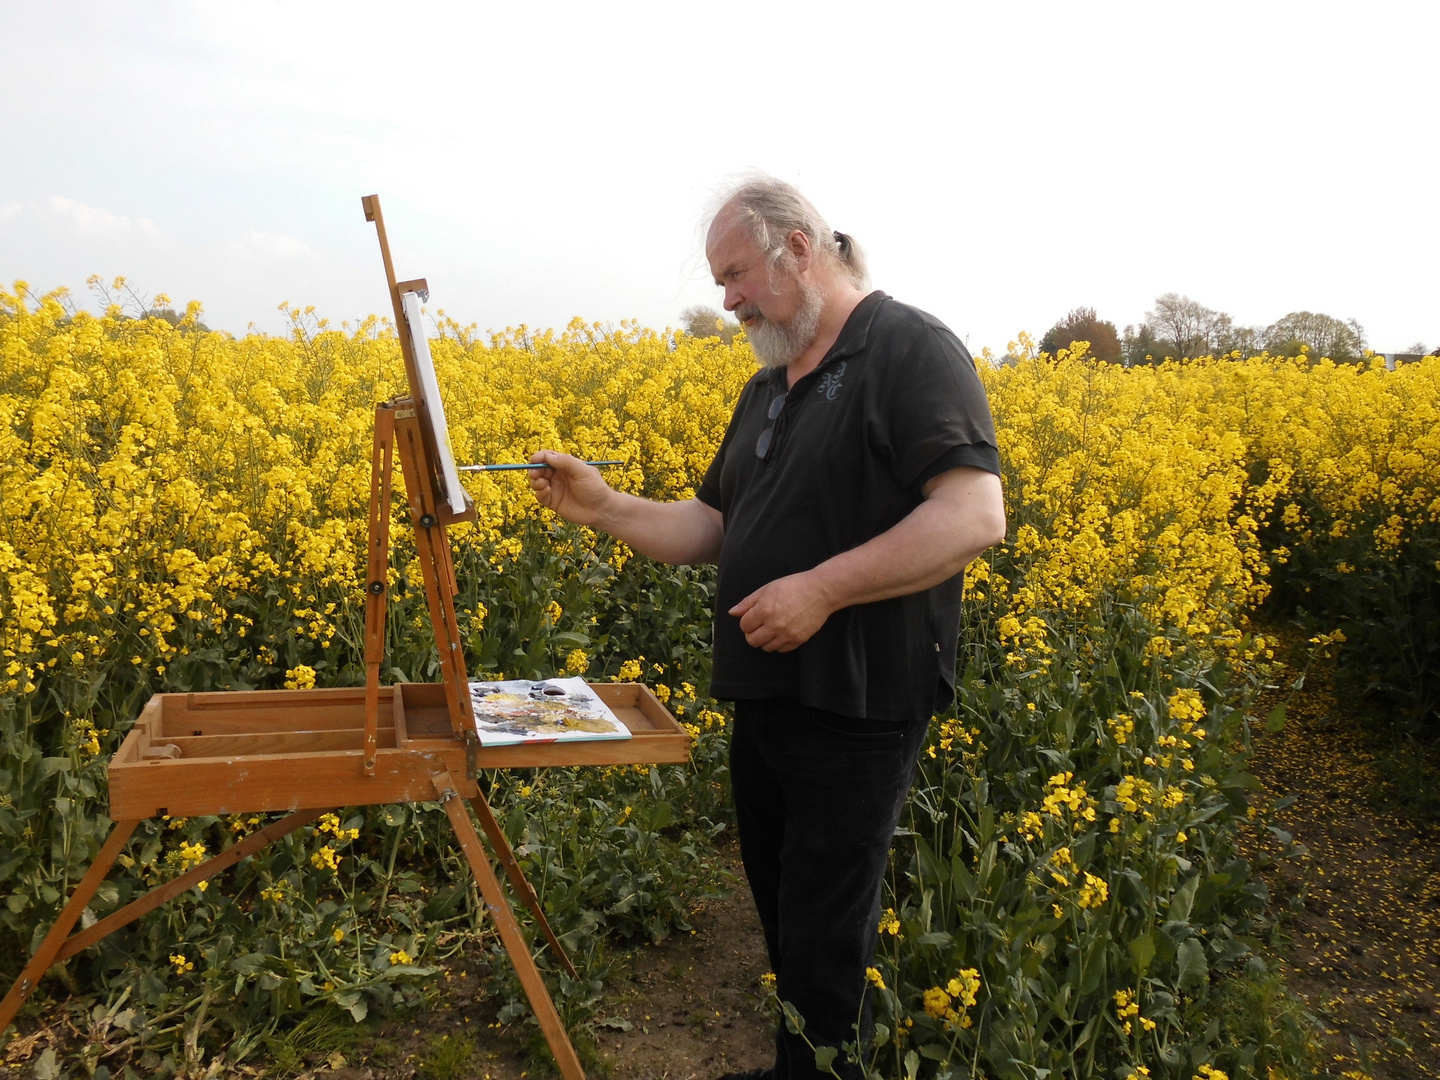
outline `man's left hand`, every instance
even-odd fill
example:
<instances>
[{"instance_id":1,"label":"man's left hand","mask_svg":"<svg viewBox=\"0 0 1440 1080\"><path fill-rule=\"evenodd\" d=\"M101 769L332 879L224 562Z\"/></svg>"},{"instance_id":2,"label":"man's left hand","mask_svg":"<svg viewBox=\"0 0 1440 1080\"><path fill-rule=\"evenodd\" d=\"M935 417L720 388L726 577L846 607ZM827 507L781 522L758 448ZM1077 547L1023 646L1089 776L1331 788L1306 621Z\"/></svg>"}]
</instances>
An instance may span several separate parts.
<instances>
[{"instance_id":1,"label":"man's left hand","mask_svg":"<svg viewBox=\"0 0 1440 1080\"><path fill-rule=\"evenodd\" d=\"M788 652L798 647L818 632L833 611L818 584L810 573L799 573L776 579L754 591L729 610L729 614L740 618L740 627L750 645L768 652Z\"/></svg>"}]
</instances>

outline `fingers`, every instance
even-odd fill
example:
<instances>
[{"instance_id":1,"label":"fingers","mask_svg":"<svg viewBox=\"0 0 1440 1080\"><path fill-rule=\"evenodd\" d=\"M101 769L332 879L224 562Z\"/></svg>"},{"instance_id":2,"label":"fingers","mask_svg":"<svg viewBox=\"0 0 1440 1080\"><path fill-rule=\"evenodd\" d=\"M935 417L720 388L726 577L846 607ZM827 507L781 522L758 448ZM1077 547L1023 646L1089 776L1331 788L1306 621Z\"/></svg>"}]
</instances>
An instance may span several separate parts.
<instances>
[{"instance_id":1,"label":"fingers","mask_svg":"<svg viewBox=\"0 0 1440 1080\"><path fill-rule=\"evenodd\" d=\"M543 506L569 520L582 525L593 525L599 518L608 497L614 494L596 469L578 458L554 450L540 450L530 456L529 462L547 467L535 470L529 481L532 491Z\"/></svg>"},{"instance_id":2,"label":"fingers","mask_svg":"<svg viewBox=\"0 0 1440 1080\"><path fill-rule=\"evenodd\" d=\"M775 580L754 591L729 609L729 614L739 619L739 627L749 645L767 652L789 652L803 644L817 632L829 617L830 611L802 573Z\"/></svg>"},{"instance_id":3,"label":"fingers","mask_svg":"<svg viewBox=\"0 0 1440 1080\"><path fill-rule=\"evenodd\" d=\"M739 618L739 625L749 645L767 652L788 651L800 643L787 643L782 629L776 625L777 613L771 610L772 605L760 603L770 587L764 586L743 599L729 610L729 614Z\"/></svg>"},{"instance_id":4,"label":"fingers","mask_svg":"<svg viewBox=\"0 0 1440 1080\"><path fill-rule=\"evenodd\" d=\"M728 613L733 616L742 617L754 607L764 589L763 588L750 594L735 605L729 609Z\"/></svg>"},{"instance_id":5,"label":"fingers","mask_svg":"<svg viewBox=\"0 0 1440 1080\"><path fill-rule=\"evenodd\" d=\"M542 505L552 509L562 494L552 482L557 474L557 464L564 464L560 460L569 456L546 450L540 450L530 456L528 460L532 463L545 463L549 468L530 472L529 483L536 498Z\"/></svg>"}]
</instances>

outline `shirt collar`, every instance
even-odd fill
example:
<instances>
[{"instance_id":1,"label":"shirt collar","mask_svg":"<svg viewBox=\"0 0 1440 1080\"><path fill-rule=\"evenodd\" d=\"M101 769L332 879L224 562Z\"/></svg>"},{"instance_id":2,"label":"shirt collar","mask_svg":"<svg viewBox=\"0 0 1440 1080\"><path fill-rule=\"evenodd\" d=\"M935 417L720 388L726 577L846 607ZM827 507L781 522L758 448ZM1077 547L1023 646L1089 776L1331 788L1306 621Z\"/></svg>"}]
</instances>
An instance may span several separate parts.
<instances>
[{"instance_id":1,"label":"shirt collar","mask_svg":"<svg viewBox=\"0 0 1440 1080\"><path fill-rule=\"evenodd\" d=\"M892 298L881 290L875 290L863 298L851 312L830 350L816 367L796 382L795 387L812 382L820 372L836 361L863 351L867 344L869 331L874 318L883 302ZM768 376L772 385L781 390L787 386L787 368L768 368Z\"/></svg>"},{"instance_id":2,"label":"shirt collar","mask_svg":"<svg viewBox=\"0 0 1440 1080\"><path fill-rule=\"evenodd\" d=\"M892 298L881 290L875 290L863 298L848 317L835 342L817 369L834 360L861 352L866 346L872 322L882 303Z\"/></svg>"}]
</instances>

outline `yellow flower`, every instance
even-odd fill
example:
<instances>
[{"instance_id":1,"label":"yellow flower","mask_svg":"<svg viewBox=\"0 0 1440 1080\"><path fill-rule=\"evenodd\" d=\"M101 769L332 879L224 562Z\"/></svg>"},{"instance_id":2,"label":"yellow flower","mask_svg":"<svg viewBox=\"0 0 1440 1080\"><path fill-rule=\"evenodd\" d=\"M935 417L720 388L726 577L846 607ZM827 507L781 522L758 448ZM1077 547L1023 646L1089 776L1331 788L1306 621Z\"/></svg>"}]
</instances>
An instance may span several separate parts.
<instances>
[{"instance_id":1,"label":"yellow flower","mask_svg":"<svg viewBox=\"0 0 1440 1080\"><path fill-rule=\"evenodd\" d=\"M577 648L569 653L565 661L565 670L572 675L582 674L587 670L590 664L590 659L582 649Z\"/></svg>"},{"instance_id":2,"label":"yellow flower","mask_svg":"<svg viewBox=\"0 0 1440 1080\"><path fill-rule=\"evenodd\" d=\"M893 936L899 936L901 932L901 923L893 908L887 908L882 914L879 921L878 931L883 934L889 934Z\"/></svg>"},{"instance_id":3,"label":"yellow flower","mask_svg":"<svg viewBox=\"0 0 1440 1080\"><path fill-rule=\"evenodd\" d=\"M949 993L967 1007L975 1005L981 984L978 969L972 968L966 968L960 970L955 977L950 980L947 987Z\"/></svg>"},{"instance_id":4,"label":"yellow flower","mask_svg":"<svg viewBox=\"0 0 1440 1080\"><path fill-rule=\"evenodd\" d=\"M192 961L188 960L184 954L177 953L169 955L169 961L174 966L176 974L182 974L194 970L194 965Z\"/></svg>"},{"instance_id":5,"label":"yellow flower","mask_svg":"<svg viewBox=\"0 0 1440 1080\"><path fill-rule=\"evenodd\" d=\"M390 956L389 961L392 966L412 963L413 958L403 948L392 952Z\"/></svg>"},{"instance_id":6,"label":"yellow flower","mask_svg":"<svg viewBox=\"0 0 1440 1080\"><path fill-rule=\"evenodd\" d=\"M1108 885L1106 881L1086 871L1084 878L1084 884L1081 888L1077 902L1081 908L1091 908L1098 907L1108 899Z\"/></svg>"},{"instance_id":7,"label":"yellow flower","mask_svg":"<svg viewBox=\"0 0 1440 1080\"><path fill-rule=\"evenodd\" d=\"M1196 690L1188 688L1183 688L1176 691L1168 701L1170 715L1176 719L1197 721L1203 719L1205 715L1205 710L1202 699Z\"/></svg>"},{"instance_id":8,"label":"yellow flower","mask_svg":"<svg viewBox=\"0 0 1440 1080\"><path fill-rule=\"evenodd\" d=\"M882 990L886 989L886 985L880 972L874 967L867 967L865 971L865 976L868 982L877 989Z\"/></svg>"},{"instance_id":9,"label":"yellow flower","mask_svg":"<svg viewBox=\"0 0 1440 1080\"><path fill-rule=\"evenodd\" d=\"M951 999L949 994L943 989L939 987L931 987L923 992L923 1001L925 1012L932 1017L939 1019L944 1019L951 1010Z\"/></svg>"},{"instance_id":10,"label":"yellow flower","mask_svg":"<svg viewBox=\"0 0 1440 1080\"><path fill-rule=\"evenodd\" d=\"M308 689L315 687L316 675L315 668L302 664L286 671L285 687L289 689Z\"/></svg>"}]
</instances>

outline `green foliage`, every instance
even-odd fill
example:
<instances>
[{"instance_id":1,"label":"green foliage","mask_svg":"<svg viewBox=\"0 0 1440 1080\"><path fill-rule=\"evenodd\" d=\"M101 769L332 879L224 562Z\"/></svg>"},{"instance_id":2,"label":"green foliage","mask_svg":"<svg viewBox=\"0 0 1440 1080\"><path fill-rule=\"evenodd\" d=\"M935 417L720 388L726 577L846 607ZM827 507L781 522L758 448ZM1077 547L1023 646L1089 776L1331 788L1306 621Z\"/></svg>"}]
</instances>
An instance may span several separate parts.
<instances>
[{"instance_id":1,"label":"green foliage","mask_svg":"<svg viewBox=\"0 0 1440 1080\"><path fill-rule=\"evenodd\" d=\"M1217 660L1180 646L1165 665L1144 662L1131 645L1151 632L1132 611L1117 608L1094 620L1082 636L1057 626L1042 670L1020 670L981 623L973 623L958 717L940 725L922 762L889 895L897 920L882 937L876 1042L868 1049L884 1076L909 1074L911 1060L926 1075L983 1075L1011 1080L1046 1075L1121 1075L1144 1064L1154 1076L1190 1077L1207 1064L1244 1077L1260 1049L1224 1019L1218 988L1263 966L1254 953L1266 928L1265 891L1235 850L1235 831L1248 821L1250 778L1232 747L1246 739L1246 686ZM937 994L969 970L979 979L976 1004L968 1009L951 988L944 1013ZM1203 702L1203 719L1189 719L1193 702Z\"/></svg>"},{"instance_id":2,"label":"green foliage","mask_svg":"<svg viewBox=\"0 0 1440 1080\"><path fill-rule=\"evenodd\" d=\"M1347 692L1368 698L1396 712L1406 726L1432 741L1440 730L1440 521L1420 522L1400 550L1375 544L1376 531L1384 531L1389 508L1380 503L1348 516L1342 528L1324 502L1303 489L1295 499L1306 523L1303 527L1273 524L1265 538L1268 548L1288 552L1273 574L1276 590L1269 607L1279 613L1299 613L1314 630L1341 631L1338 680Z\"/></svg>"},{"instance_id":3,"label":"green foliage","mask_svg":"<svg viewBox=\"0 0 1440 1080\"><path fill-rule=\"evenodd\" d=\"M644 656L647 681L674 688L668 706L694 729L693 759L687 766L498 772L486 775L489 798L582 978L571 981L541 952L561 1015L569 1027L583 1024L599 999L608 937L661 939L725 884L711 842L729 820L724 716L695 698L693 688L709 679L707 604L712 574L633 559L614 569L613 547L566 525L552 532L528 521L517 526L518 557L510 559L457 538L456 555L470 670L525 676L555 675L577 649L587 655L591 680L615 675L622 663ZM512 1021L530 1013L437 803L346 810L289 836L68 961L59 973L65 988L106 1009L123 999L130 1054L153 1052L161 1061L219 1054L236 1063L262 1050L281 1060L308 1037L297 1019L340 1015L353 1025L378 1012L416 1008L439 967L465 947L494 951L502 1016ZM355 684L362 679L362 602L339 596L342 648L323 654L273 597L240 597L271 651L193 632L182 655L153 686L122 663L82 679L66 671L42 674L34 694L0 699L0 980L9 985L110 831L105 809L105 764L151 691L277 687L295 664L312 664L321 684ZM144 821L86 915L99 918L274 819L259 815ZM389 679L435 679L438 670L422 592L401 576L390 602ZM49 981L27 1009L43 1008Z\"/></svg>"},{"instance_id":4,"label":"green foliage","mask_svg":"<svg viewBox=\"0 0 1440 1080\"><path fill-rule=\"evenodd\" d=\"M416 1064L416 1075L422 1080L458 1080L471 1075L470 1067L478 1047L474 1038L468 1035L441 1035L432 1036L426 1049L418 1057Z\"/></svg>"}]
</instances>

